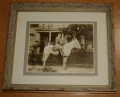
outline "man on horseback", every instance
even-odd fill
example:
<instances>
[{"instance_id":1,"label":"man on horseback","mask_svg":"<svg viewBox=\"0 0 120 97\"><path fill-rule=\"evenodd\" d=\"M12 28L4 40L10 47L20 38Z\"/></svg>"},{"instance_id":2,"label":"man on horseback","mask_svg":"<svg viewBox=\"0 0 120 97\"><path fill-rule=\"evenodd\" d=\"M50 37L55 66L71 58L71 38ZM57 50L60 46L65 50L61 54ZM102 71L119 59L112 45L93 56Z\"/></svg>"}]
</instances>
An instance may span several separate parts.
<instances>
[{"instance_id":1,"label":"man on horseback","mask_svg":"<svg viewBox=\"0 0 120 97\"><path fill-rule=\"evenodd\" d=\"M64 44L61 37L61 33L60 32L56 38L56 42L55 46L51 45L46 46L44 49L42 60L43 62L43 66L45 69L46 63L46 61L50 54L57 55L59 55L59 52L57 51L53 51L54 48L60 51L60 53L63 57L63 61L62 59L63 64L63 68L66 69L67 69L66 63L67 61L68 56L70 55L71 51L74 47L81 49L81 47L77 39L75 38L70 42L65 44L64 46Z\"/></svg>"},{"instance_id":2,"label":"man on horseback","mask_svg":"<svg viewBox=\"0 0 120 97\"><path fill-rule=\"evenodd\" d=\"M66 57L68 56L65 56L63 51L63 47L65 43L63 42L61 37L61 33L60 32L56 38L56 41L55 48L60 51L60 53L64 59Z\"/></svg>"}]
</instances>

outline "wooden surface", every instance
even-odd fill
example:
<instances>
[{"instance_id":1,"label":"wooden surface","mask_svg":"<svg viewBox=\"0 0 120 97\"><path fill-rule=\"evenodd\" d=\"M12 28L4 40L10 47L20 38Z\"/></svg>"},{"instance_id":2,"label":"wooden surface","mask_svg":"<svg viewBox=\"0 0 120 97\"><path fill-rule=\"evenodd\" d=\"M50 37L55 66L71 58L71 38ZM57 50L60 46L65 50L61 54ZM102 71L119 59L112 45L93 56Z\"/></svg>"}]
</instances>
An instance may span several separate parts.
<instances>
[{"instance_id":1,"label":"wooden surface","mask_svg":"<svg viewBox=\"0 0 120 97\"><path fill-rule=\"evenodd\" d=\"M0 0L0 97L80 97L78 96L87 97L116 97L120 97L120 0ZM117 94L85 94L73 94L57 93L18 93L10 93L8 92L6 93L2 91L2 85L4 69L5 58L6 50L7 38L8 26L9 20L10 4L12 2L44 2L63 3L111 3L113 4L114 20L115 39L115 49L116 55L115 53L116 67L117 83Z\"/></svg>"}]
</instances>

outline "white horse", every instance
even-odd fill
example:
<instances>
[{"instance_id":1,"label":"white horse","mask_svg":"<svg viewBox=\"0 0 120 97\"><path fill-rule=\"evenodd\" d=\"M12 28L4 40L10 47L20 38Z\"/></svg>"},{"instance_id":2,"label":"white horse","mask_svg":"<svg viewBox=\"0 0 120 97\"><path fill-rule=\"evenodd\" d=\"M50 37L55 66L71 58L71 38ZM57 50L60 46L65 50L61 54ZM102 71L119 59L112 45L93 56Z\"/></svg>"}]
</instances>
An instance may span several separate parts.
<instances>
[{"instance_id":1,"label":"white horse","mask_svg":"<svg viewBox=\"0 0 120 97\"><path fill-rule=\"evenodd\" d=\"M67 61L67 59L70 54L72 49L74 46L78 49L81 49L81 47L77 39L73 39L72 42L68 43L66 43L63 47L63 51L65 56L66 56L68 57L63 58L63 69L67 69L66 63ZM45 63L50 54L56 55L60 54L59 53L58 49L56 52L52 51L52 48L55 46L51 45L49 45L45 47L44 50L42 59L43 63L43 67L45 68Z\"/></svg>"}]
</instances>

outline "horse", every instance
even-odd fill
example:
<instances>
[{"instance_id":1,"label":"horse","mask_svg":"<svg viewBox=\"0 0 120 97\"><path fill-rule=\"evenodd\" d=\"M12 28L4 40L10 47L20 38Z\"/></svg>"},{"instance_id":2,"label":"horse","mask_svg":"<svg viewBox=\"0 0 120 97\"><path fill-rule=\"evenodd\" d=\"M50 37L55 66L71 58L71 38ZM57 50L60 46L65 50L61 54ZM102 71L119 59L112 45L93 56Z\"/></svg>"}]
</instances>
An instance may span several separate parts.
<instances>
[{"instance_id":1,"label":"horse","mask_svg":"<svg viewBox=\"0 0 120 97\"><path fill-rule=\"evenodd\" d=\"M67 69L66 63L67 61L68 56L70 55L71 51L72 50L74 46L78 49L79 49L80 51L81 47L77 39L76 38L71 41L71 42L64 44L63 49L64 55L67 57L63 58L63 68L64 70ZM43 68L46 68L45 63L50 54L57 55L59 55L59 51L58 50L54 52L52 49L54 46L55 45L49 45L45 47L44 50L42 59L43 63Z\"/></svg>"}]
</instances>

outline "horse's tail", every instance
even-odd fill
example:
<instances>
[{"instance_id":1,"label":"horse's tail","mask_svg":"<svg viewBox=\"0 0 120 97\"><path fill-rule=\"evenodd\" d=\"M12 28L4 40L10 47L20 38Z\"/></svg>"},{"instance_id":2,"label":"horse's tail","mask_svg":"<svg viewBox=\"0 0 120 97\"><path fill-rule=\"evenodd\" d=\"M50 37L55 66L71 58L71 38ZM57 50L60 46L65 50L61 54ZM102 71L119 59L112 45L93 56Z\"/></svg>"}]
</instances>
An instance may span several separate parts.
<instances>
[{"instance_id":1,"label":"horse's tail","mask_svg":"<svg viewBox=\"0 0 120 97\"><path fill-rule=\"evenodd\" d=\"M54 46L50 45L45 47L43 53L42 60L44 63L45 56L47 59L47 56L49 56L52 50L52 47Z\"/></svg>"}]
</instances>

